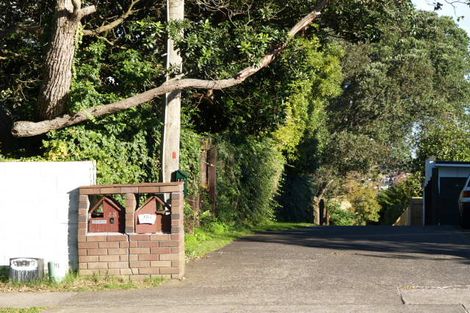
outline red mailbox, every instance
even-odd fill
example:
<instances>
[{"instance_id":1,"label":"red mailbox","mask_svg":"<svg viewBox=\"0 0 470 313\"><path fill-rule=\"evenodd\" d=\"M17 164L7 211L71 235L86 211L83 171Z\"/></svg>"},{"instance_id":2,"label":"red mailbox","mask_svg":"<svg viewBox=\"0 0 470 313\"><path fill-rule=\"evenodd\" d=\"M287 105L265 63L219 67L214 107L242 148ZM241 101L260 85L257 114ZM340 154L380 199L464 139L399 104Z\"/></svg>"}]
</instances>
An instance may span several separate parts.
<instances>
[{"instance_id":1,"label":"red mailbox","mask_svg":"<svg viewBox=\"0 0 470 313\"><path fill-rule=\"evenodd\" d=\"M171 216L169 210L166 210L164 202L158 196L153 196L147 200L140 208L136 210L135 217L135 229L136 233L170 233L171 229Z\"/></svg>"},{"instance_id":2,"label":"red mailbox","mask_svg":"<svg viewBox=\"0 0 470 313\"><path fill-rule=\"evenodd\" d=\"M88 222L88 232L124 232L124 209L117 203L112 199L106 197L102 197L89 211Z\"/></svg>"}]
</instances>

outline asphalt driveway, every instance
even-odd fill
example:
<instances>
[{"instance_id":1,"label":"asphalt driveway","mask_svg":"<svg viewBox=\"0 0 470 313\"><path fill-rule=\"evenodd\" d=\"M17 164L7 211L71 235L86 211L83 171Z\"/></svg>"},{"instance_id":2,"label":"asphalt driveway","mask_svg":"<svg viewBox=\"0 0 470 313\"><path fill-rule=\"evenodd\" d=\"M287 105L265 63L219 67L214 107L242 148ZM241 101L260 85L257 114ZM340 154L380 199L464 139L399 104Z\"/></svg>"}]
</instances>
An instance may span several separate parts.
<instances>
[{"instance_id":1,"label":"asphalt driveway","mask_svg":"<svg viewBox=\"0 0 470 313\"><path fill-rule=\"evenodd\" d=\"M189 312L193 313L206 312L367 312L385 313L412 312L467 312L470 308L470 235L452 227L397 227L372 226L368 227L315 227L294 231L264 233L242 239L204 258L188 264L186 278L182 281L171 281L155 289L90 293L0 295L0 306L43 305L50 307L49 312Z\"/></svg>"}]
</instances>

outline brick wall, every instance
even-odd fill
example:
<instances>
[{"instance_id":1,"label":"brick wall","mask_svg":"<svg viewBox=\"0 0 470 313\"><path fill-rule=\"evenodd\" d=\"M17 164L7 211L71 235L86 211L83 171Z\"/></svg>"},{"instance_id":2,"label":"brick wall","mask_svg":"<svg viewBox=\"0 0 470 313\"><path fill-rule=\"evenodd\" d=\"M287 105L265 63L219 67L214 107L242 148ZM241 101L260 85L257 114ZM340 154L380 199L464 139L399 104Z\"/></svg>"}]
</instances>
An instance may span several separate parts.
<instances>
[{"instance_id":1,"label":"brick wall","mask_svg":"<svg viewBox=\"0 0 470 313\"><path fill-rule=\"evenodd\" d=\"M150 277L183 278L184 272L185 259L184 248L183 206L184 202L182 181L175 183L153 183L133 185L101 185L82 187L80 189L79 207L78 244L79 274L84 275L111 275L128 277L132 279L142 279ZM115 195L123 195L124 201L125 218L121 222L125 223L124 233L114 232L89 232L88 227L90 219L90 196L104 196L111 197ZM160 232L137 234L135 225L139 220L134 216L139 209L137 199L141 194L150 195L168 194L169 216L168 223L172 224L165 233Z\"/></svg>"}]
</instances>

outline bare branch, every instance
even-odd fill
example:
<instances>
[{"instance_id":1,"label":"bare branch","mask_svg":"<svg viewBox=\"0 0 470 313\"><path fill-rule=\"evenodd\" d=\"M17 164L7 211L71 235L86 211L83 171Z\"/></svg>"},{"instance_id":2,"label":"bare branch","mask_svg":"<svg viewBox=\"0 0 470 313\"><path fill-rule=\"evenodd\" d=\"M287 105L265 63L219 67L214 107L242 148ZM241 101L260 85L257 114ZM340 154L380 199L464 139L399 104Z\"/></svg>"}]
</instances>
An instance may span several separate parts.
<instances>
[{"instance_id":1,"label":"bare branch","mask_svg":"<svg viewBox=\"0 0 470 313\"><path fill-rule=\"evenodd\" d=\"M103 25L94 30L84 30L83 33L84 36L90 36L97 35L104 32L111 30L123 23L127 18L136 12L137 11L133 9L135 5L141 1L142 0L132 0L132 1L127 11L118 18L110 23L105 25Z\"/></svg>"},{"instance_id":2,"label":"bare branch","mask_svg":"<svg viewBox=\"0 0 470 313\"><path fill-rule=\"evenodd\" d=\"M96 7L93 5L92 5L84 8L79 11L79 15L80 19L86 16L96 12Z\"/></svg>"},{"instance_id":3,"label":"bare branch","mask_svg":"<svg viewBox=\"0 0 470 313\"><path fill-rule=\"evenodd\" d=\"M80 12L81 6L81 0L72 0L71 3L72 1L73 9L73 13L74 15L78 15L79 10Z\"/></svg>"},{"instance_id":4,"label":"bare branch","mask_svg":"<svg viewBox=\"0 0 470 313\"><path fill-rule=\"evenodd\" d=\"M91 119L122 111L142 104L150 101L157 97L176 90L182 90L191 88L196 89L225 89L240 84L248 78L264 68L270 65L275 59L287 46L291 38L304 29L318 17L321 9L325 6L328 1L324 0L317 8L306 16L293 27L289 32L289 36L286 42L262 58L258 65L245 68L232 78L219 80L183 79L177 79L168 81L157 87L142 93L114 103L90 108L77 113L73 116L67 115L50 120L46 120L39 122L21 121L15 122L11 133L16 137L30 137L46 133L50 131L81 123Z\"/></svg>"}]
</instances>

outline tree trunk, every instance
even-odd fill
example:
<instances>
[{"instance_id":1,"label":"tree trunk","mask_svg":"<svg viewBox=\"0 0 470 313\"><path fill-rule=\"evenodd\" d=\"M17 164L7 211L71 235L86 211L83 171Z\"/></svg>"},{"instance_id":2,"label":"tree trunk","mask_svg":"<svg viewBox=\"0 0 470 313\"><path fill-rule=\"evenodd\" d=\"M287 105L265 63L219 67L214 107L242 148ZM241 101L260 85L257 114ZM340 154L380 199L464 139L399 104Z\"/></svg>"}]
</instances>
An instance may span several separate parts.
<instances>
[{"instance_id":1,"label":"tree trunk","mask_svg":"<svg viewBox=\"0 0 470 313\"><path fill-rule=\"evenodd\" d=\"M170 182L172 179L172 174L179 169L180 145L180 124L181 102L181 90L175 90L166 94L165 101L164 126L162 148L162 182ZM175 48L173 39L169 36L167 46L167 69L178 73L182 71L182 59L179 53ZM184 18L184 0L167 0L167 18L168 22L177 21L182 21ZM166 79L170 81L173 77L169 74Z\"/></svg>"},{"instance_id":2,"label":"tree trunk","mask_svg":"<svg viewBox=\"0 0 470 313\"><path fill-rule=\"evenodd\" d=\"M57 0L56 9L56 22L53 34L51 38L50 44L45 63L43 83L39 97L39 117L42 119L52 119L64 113L67 100L72 80L72 69L75 51L76 35L80 24L80 20L85 16L94 12L96 7L92 6L81 9L81 5L79 0Z\"/></svg>"}]
</instances>

